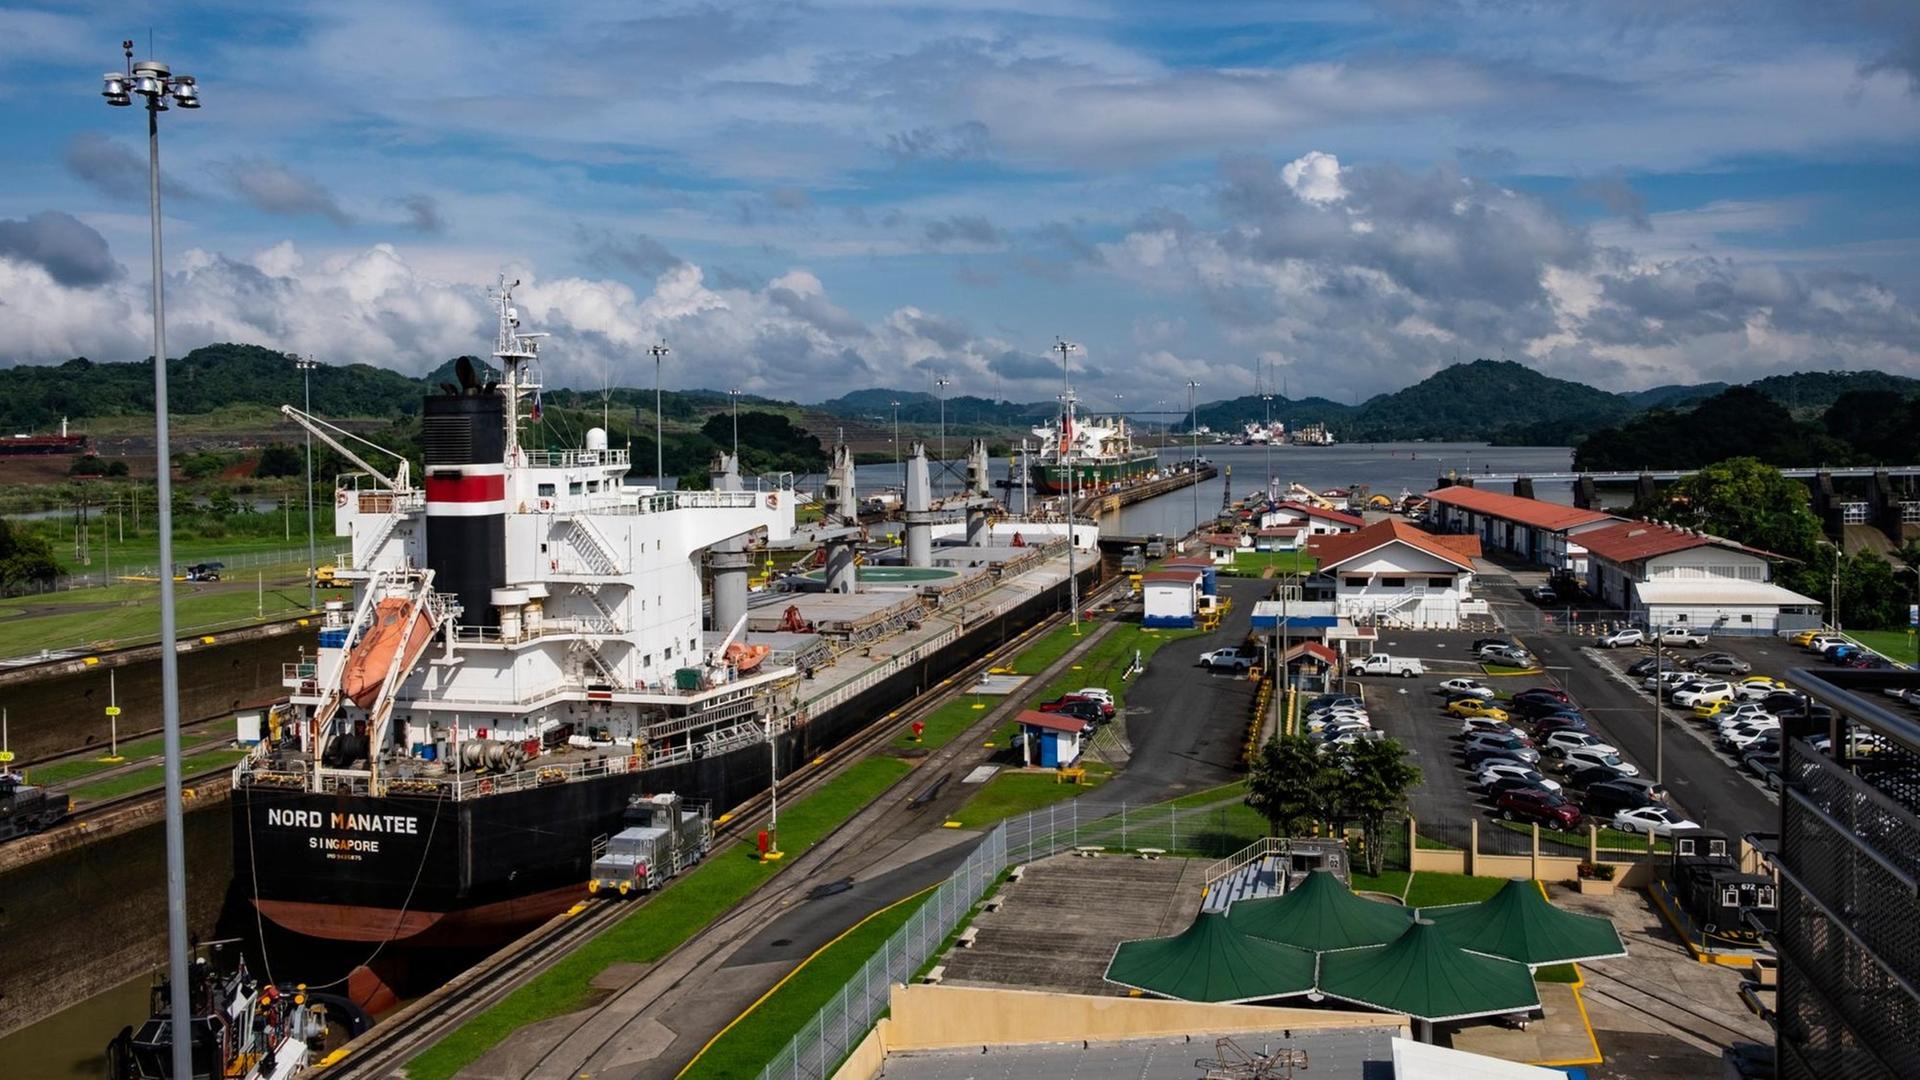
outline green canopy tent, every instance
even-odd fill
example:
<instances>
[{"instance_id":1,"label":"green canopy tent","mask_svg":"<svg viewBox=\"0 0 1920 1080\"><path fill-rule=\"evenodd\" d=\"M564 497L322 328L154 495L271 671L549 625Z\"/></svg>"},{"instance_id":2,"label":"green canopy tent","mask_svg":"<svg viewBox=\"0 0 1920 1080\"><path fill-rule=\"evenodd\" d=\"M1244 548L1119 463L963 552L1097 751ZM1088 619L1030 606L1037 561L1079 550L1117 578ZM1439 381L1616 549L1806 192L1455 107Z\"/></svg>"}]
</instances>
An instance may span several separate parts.
<instances>
[{"instance_id":1,"label":"green canopy tent","mask_svg":"<svg viewBox=\"0 0 1920 1080\"><path fill-rule=\"evenodd\" d=\"M1247 935L1315 951L1340 950L1390 943L1404 933L1414 915L1412 909L1355 896L1331 871L1313 870L1297 886L1280 896L1235 902L1226 916L1234 927Z\"/></svg>"},{"instance_id":2,"label":"green canopy tent","mask_svg":"<svg viewBox=\"0 0 1920 1080\"><path fill-rule=\"evenodd\" d=\"M1551 904L1534 881L1511 880L1485 902L1421 909L1419 915L1446 930L1447 939L1460 948L1537 967L1544 965L1594 960L1627 955L1627 951L1614 925L1607 919L1564 911Z\"/></svg>"},{"instance_id":3,"label":"green canopy tent","mask_svg":"<svg viewBox=\"0 0 1920 1080\"><path fill-rule=\"evenodd\" d=\"M1313 990L1315 961L1311 953L1250 937L1234 929L1220 913L1202 913L1189 928L1177 936L1124 942L1119 945L1104 977L1108 982L1170 998L1205 1003L1243 1003L1304 994Z\"/></svg>"},{"instance_id":4,"label":"green canopy tent","mask_svg":"<svg viewBox=\"0 0 1920 1080\"><path fill-rule=\"evenodd\" d=\"M1320 958L1319 991L1328 997L1406 1015L1429 1023L1469 1019L1539 1009L1540 1001L1530 972L1524 965L1459 949L1434 922L1417 919L1399 938L1387 945L1325 953Z\"/></svg>"}]
</instances>

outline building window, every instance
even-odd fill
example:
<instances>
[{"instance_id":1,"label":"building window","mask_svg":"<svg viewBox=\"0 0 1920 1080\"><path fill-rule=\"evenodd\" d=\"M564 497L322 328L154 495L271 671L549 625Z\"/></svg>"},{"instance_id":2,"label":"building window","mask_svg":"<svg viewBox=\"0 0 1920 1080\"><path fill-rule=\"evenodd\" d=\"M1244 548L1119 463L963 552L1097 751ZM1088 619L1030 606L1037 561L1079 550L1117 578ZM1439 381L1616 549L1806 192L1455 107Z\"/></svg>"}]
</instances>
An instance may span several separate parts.
<instances>
[{"instance_id":1,"label":"building window","mask_svg":"<svg viewBox=\"0 0 1920 1080\"><path fill-rule=\"evenodd\" d=\"M587 482L587 490L591 493L597 493L600 488L600 482L597 480Z\"/></svg>"},{"instance_id":2,"label":"building window","mask_svg":"<svg viewBox=\"0 0 1920 1080\"><path fill-rule=\"evenodd\" d=\"M1445 589L1452 587L1453 579L1449 577L1430 577L1428 580L1428 588Z\"/></svg>"},{"instance_id":3,"label":"building window","mask_svg":"<svg viewBox=\"0 0 1920 1080\"><path fill-rule=\"evenodd\" d=\"M1388 588L1404 588L1406 584L1406 578L1402 577L1384 577L1381 582L1382 586Z\"/></svg>"},{"instance_id":4,"label":"building window","mask_svg":"<svg viewBox=\"0 0 1920 1080\"><path fill-rule=\"evenodd\" d=\"M571 481L569 484L569 493L575 495L583 494L583 485L581 481Z\"/></svg>"},{"instance_id":5,"label":"building window","mask_svg":"<svg viewBox=\"0 0 1920 1080\"><path fill-rule=\"evenodd\" d=\"M1368 584L1368 578L1363 576L1349 576L1343 579L1344 586L1350 588L1365 588Z\"/></svg>"},{"instance_id":6,"label":"building window","mask_svg":"<svg viewBox=\"0 0 1920 1080\"><path fill-rule=\"evenodd\" d=\"M556 493L556 488L554 484L550 483L542 483L537 485L537 493L539 497L553 497Z\"/></svg>"},{"instance_id":7,"label":"building window","mask_svg":"<svg viewBox=\"0 0 1920 1080\"><path fill-rule=\"evenodd\" d=\"M1750 624L1755 620L1752 614L1744 614L1740 616L1740 622Z\"/></svg>"}]
</instances>

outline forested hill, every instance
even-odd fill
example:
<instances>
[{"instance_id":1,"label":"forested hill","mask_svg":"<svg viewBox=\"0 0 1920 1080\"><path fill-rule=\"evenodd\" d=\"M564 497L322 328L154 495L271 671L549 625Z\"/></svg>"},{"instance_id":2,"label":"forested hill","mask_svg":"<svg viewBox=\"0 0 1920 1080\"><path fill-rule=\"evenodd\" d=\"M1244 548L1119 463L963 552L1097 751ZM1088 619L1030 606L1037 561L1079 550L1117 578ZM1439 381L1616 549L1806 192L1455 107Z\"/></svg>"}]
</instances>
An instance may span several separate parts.
<instances>
[{"instance_id":1,"label":"forested hill","mask_svg":"<svg viewBox=\"0 0 1920 1080\"><path fill-rule=\"evenodd\" d=\"M1481 359L1465 364L1453 365L1406 389L1371 398L1334 427L1349 441L1484 439L1493 441L1563 443L1569 433L1585 432L1628 416L1639 410L1624 397L1579 383L1549 377L1519 363Z\"/></svg>"},{"instance_id":2,"label":"forested hill","mask_svg":"<svg viewBox=\"0 0 1920 1080\"><path fill-rule=\"evenodd\" d=\"M1835 396L1825 411L1807 421L1757 384L1731 388L1688 408L1653 411L1593 433L1576 447L1574 459L1577 468L1601 471L1630 470L1646 467L1693 468L1734 457L1749 457L1774 466L1874 464L1912 464L1916 455L1912 433L1920 429L1920 397L1863 387Z\"/></svg>"},{"instance_id":3,"label":"forested hill","mask_svg":"<svg viewBox=\"0 0 1920 1080\"><path fill-rule=\"evenodd\" d=\"M1199 424L1219 433L1238 434L1249 423L1264 422L1270 417L1272 421L1283 423L1290 429L1314 423L1326 423L1336 428L1353 411L1353 407L1321 397L1294 399L1272 394L1270 400L1265 400L1259 395L1248 395L1228 400L1201 404L1197 410ZM1185 422L1183 417L1176 425L1184 429Z\"/></svg>"}]
</instances>

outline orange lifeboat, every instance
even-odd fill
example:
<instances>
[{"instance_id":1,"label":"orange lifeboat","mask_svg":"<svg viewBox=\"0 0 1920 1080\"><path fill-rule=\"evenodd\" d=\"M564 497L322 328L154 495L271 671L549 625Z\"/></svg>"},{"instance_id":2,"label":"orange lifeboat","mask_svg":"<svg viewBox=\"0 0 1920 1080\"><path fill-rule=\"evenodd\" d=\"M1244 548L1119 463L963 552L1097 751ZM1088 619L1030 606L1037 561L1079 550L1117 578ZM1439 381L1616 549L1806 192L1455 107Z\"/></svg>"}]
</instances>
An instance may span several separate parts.
<instances>
[{"instance_id":1,"label":"orange lifeboat","mask_svg":"<svg viewBox=\"0 0 1920 1080\"><path fill-rule=\"evenodd\" d=\"M770 647L764 644L752 644L734 643L727 646L724 655L725 662L733 667L736 672L743 675L755 670L771 652Z\"/></svg>"},{"instance_id":2,"label":"orange lifeboat","mask_svg":"<svg viewBox=\"0 0 1920 1080\"><path fill-rule=\"evenodd\" d=\"M395 661L404 637L408 654L400 664L401 670L410 669L433 639L433 625L424 610L415 614L411 636L405 633L405 621L413 601L404 597L391 597L377 602L372 619L372 625L350 652L343 669L342 688L347 697L363 709L371 706Z\"/></svg>"}]
</instances>

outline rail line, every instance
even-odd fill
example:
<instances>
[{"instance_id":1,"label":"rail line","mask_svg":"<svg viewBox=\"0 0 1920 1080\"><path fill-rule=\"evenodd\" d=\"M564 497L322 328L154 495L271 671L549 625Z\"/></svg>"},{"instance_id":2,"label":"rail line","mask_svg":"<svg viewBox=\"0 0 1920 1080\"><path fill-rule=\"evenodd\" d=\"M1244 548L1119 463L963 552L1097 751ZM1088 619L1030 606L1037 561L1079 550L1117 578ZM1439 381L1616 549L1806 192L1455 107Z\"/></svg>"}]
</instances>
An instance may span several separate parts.
<instances>
[{"instance_id":1,"label":"rail line","mask_svg":"<svg viewBox=\"0 0 1920 1080\"><path fill-rule=\"evenodd\" d=\"M407 1061L552 966L575 948L625 916L643 913L651 895L636 903L607 900L581 904L526 935L432 993L416 1001L347 1045L323 1070L326 1077L383 1078L395 1075ZM1066 621L1065 612L1048 616L871 723L783 780L781 792L791 798L817 789L892 739L904 724L933 711L1002 660ZM847 834L852 817L821 840L831 847L809 874L777 877L736 903L656 964L656 968L691 948L702 948L702 959L733 943L730 935L700 945L713 928L748 921L812 884L821 870L834 865L859 841L861 855L875 854L872 841L895 842L878 856L893 854L912 839L897 839L902 829L894 822L883 836ZM714 851L747 836L771 798L765 790L734 808L714 833ZM629 983L582 1016L572 1029L526 1071L530 1076L572 1035L587 1026L635 984ZM1118 580L1096 588L1081 604L1096 603L1122 583ZM915 833L923 831L924 817L908 817Z\"/></svg>"}]
</instances>

